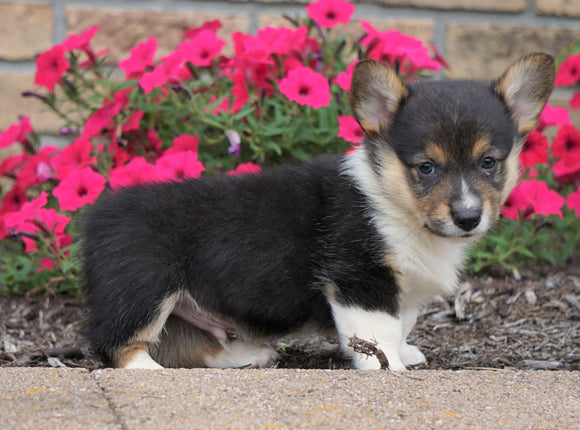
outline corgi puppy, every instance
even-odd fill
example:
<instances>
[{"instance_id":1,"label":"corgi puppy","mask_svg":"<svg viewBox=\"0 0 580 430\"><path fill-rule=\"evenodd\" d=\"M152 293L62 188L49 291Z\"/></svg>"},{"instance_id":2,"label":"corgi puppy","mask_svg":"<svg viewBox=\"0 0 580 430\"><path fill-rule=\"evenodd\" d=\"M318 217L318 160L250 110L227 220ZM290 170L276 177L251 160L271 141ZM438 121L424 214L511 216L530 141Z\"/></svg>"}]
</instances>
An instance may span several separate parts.
<instances>
[{"instance_id":1,"label":"corgi puppy","mask_svg":"<svg viewBox=\"0 0 580 430\"><path fill-rule=\"evenodd\" d=\"M392 370L401 370L426 360L418 348L406 342L422 304L434 295L454 292L467 247L491 229L518 177L518 156L526 135L533 130L553 88L555 69L553 57L539 53L526 56L511 65L499 79L490 83L470 81L433 81L404 84L393 70L375 61L361 61L354 70L350 98L354 115L366 134L364 145L347 155L321 157L301 166L285 167L255 175L212 177L173 183L144 184L105 195L87 211L82 237L84 291L90 310L85 332L95 352L117 368L270 366L277 357L269 343L284 335L311 330L335 332L356 369L379 369L379 360L356 352L347 346L352 336L375 342L384 353Z\"/></svg>"}]
</instances>

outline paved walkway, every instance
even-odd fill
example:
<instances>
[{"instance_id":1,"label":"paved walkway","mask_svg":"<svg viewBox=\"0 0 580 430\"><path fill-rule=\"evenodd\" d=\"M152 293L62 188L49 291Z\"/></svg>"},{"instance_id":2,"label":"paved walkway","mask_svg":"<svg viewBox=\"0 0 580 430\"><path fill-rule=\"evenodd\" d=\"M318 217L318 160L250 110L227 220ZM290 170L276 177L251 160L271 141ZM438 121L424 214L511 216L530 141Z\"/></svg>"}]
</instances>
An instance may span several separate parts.
<instances>
[{"instance_id":1,"label":"paved walkway","mask_svg":"<svg viewBox=\"0 0 580 430\"><path fill-rule=\"evenodd\" d=\"M517 429L580 429L580 372L520 371L414 371L401 375L383 371L313 370L216 370L208 369L147 371L106 369L90 372L82 369L0 368L0 429L227 429L231 428L250 429L318 428L347 429L393 428L398 429L445 428L484 429L502 428Z\"/></svg>"}]
</instances>

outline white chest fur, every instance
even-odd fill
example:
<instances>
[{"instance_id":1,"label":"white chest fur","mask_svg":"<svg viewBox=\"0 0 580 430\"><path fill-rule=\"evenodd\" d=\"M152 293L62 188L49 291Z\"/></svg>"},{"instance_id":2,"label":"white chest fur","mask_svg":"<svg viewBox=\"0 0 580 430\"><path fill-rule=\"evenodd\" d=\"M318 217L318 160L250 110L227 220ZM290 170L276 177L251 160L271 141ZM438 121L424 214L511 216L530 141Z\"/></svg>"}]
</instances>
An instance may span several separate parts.
<instances>
[{"instance_id":1,"label":"white chest fur","mask_svg":"<svg viewBox=\"0 0 580 430\"><path fill-rule=\"evenodd\" d=\"M371 216L388 249L386 260L394 268L401 288L401 301L410 304L420 304L436 294L453 292L458 282L458 272L463 263L465 251L471 240L459 238L445 238L436 236L426 230L419 227L408 219L408 214L404 213L396 204L387 198L375 174L370 167L365 150L361 148L350 154L345 164L345 173L353 178L370 200L373 206ZM390 184L396 188L398 184Z\"/></svg>"}]
</instances>

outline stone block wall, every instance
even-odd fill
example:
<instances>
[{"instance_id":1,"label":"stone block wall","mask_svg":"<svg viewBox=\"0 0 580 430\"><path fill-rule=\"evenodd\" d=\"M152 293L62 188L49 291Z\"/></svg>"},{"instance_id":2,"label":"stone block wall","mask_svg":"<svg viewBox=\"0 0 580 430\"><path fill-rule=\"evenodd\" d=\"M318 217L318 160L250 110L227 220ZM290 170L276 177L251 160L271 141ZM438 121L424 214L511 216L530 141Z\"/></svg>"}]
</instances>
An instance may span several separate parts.
<instances>
[{"instance_id":1,"label":"stone block wall","mask_svg":"<svg viewBox=\"0 0 580 430\"><path fill-rule=\"evenodd\" d=\"M207 20L220 19L224 25L220 36L227 40L233 31L254 32L265 25L283 25L282 15L306 14L304 7L307 1L240 0L236 1L188 0L30 0L0 1L0 131L15 120L19 114L30 114L37 129L43 132L54 132L58 127L58 122L51 114L44 112L38 102L19 97L22 91L33 88L34 61L37 54L62 41L68 34L80 32L89 26L98 25L104 26L95 38L96 48L110 47L109 57L113 60L125 59L131 47L150 36L159 37L161 53L175 47L181 33L186 29L197 26ZM355 17L367 20L380 29L395 28L435 45L449 62L451 69L444 77L488 79L497 76L513 60L530 51L545 51L556 55L580 37L580 0L366 0L356 2L357 8ZM559 90L555 95L554 104L565 103L568 92ZM350 32L361 32L360 26L355 24L343 29Z\"/></svg>"}]
</instances>

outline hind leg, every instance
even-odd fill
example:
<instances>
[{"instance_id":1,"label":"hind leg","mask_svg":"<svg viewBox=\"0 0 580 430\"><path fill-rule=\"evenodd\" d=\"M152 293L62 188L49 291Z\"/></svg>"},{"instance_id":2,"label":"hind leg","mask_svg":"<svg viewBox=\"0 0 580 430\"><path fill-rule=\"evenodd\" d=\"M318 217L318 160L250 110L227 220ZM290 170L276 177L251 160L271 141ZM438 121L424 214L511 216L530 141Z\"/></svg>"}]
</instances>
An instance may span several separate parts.
<instances>
[{"instance_id":1,"label":"hind leg","mask_svg":"<svg viewBox=\"0 0 580 430\"><path fill-rule=\"evenodd\" d=\"M267 367L273 364L276 356L275 351L269 346L258 343L247 342L239 338L233 339L219 340L207 331L202 329L172 314L168 319L160 339L151 349L152 355L156 361L166 367L183 368L208 367L225 368L256 367Z\"/></svg>"},{"instance_id":2,"label":"hind leg","mask_svg":"<svg viewBox=\"0 0 580 430\"><path fill-rule=\"evenodd\" d=\"M129 341L122 346L115 349L109 354L113 363L114 367L130 369L162 369L163 367L152 358L149 352L150 346L158 342L164 327L173 309L178 298L176 293L161 301L161 303L157 308L156 316L143 328L139 330L133 335Z\"/></svg>"}]
</instances>

